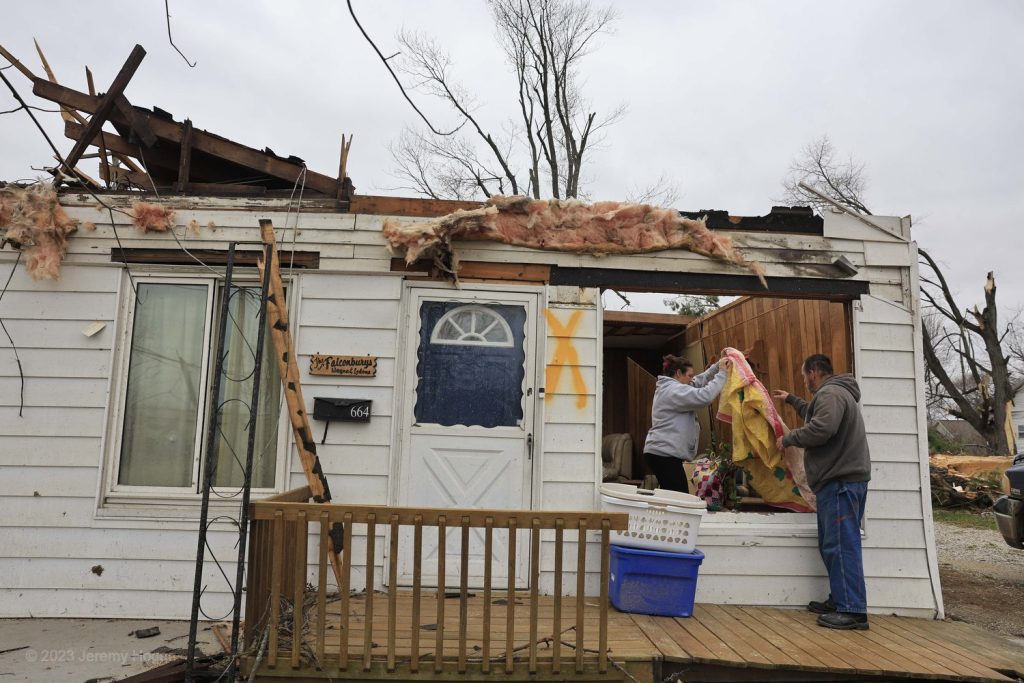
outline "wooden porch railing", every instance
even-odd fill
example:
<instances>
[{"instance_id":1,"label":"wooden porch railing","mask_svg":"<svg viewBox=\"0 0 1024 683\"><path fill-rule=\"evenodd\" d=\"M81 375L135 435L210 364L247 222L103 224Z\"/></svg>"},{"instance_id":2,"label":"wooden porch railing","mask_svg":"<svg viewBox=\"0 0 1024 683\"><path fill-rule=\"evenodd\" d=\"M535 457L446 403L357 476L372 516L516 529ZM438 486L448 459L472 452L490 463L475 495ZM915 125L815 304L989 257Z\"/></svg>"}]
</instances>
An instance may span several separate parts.
<instances>
[{"instance_id":1,"label":"wooden porch railing","mask_svg":"<svg viewBox=\"0 0 1024 683\"><path fill-rule=\"evenodd\" d=\"M245 629L246 651L255 655L265 634L268 639L263 666L277 670L285 659L289 668L327 668L354 678L372 670L385 675L401 667L403 672L431 677L446 673L466 673L468 667L482 674L508 675L524 668L532 675L538 671L538 647L542 641L550 645L550 674L594 672L607 673L609 542L611 531L627 528L628 515L617 513L415 508L308 503L308 487L252 503ZM554 531L553 595L563 595L563 549L568 531L569 540L577 540L575 619L562 614L562 599L555 599L550 611L550 632L538 633L541 530ZM592 529L601 533L600 587L597 647L584 648L585 624L585 599L586 533ZM507 588L494 589L506 604L504 644L492 643L492 555L495 533L507 533ZM445 626L446 592L446 531L454 528L461 529L457 638L452 639ZM515 643L517 540L518 530L529 530L529 598L525 615L529 628L528 643ZM344 525L341 576L337 632L329 634L327 579L331 546L330 529L337 523ZM468 618L470 535L472 529L482 529L484 544L483 577L473 577L483 595L481 620ZM412 588L398 589L399 539L401 527L412 527ZM437 588L422 586L425 527L437 530ZM433 594L436 604L433 652L421 653L421 598ZM375 592L374 561L379 527L387 526L386 592ZM353 568L362 566L366 578L364 613L353 618L351 588ZM307 540L310 523L318 525L316 585L307 587ZM374 605L386 600L386 628L378 626L377 639L386 631L385 642L374 642ZM401 618L408 621L408 635L398 630L399 595L411 596L411 610ZM365 528L365 556L355 558L352 541L354 524ZM362 617L362 643L353 643L351 621ZM575 627L575 642L563 648L564 632Z\"/></svg>"}]
</instances>

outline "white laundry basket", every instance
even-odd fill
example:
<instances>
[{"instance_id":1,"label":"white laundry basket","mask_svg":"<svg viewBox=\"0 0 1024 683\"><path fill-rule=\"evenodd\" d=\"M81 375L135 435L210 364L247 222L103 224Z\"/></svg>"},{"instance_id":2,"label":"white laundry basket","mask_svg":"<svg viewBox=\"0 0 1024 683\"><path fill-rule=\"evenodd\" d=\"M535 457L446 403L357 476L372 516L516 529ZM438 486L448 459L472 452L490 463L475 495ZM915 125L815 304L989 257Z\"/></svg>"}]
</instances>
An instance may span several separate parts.
<instances>
[{"instance_id":1,"label":"white laundry basket","mask_svg":"<svg viewBox=\"0 0 1024 683\"><path fill-rule=\"evenodd\" d=\"M700 523L706 512L706 504L701 498L688 494L664 489L646 490L627 484L610 483L600 486L602 511L629 513L628 530L612 532L610 542L615 545L651 550L680 553L693 553L696 546Z\"/></svg>"}]
</instances>

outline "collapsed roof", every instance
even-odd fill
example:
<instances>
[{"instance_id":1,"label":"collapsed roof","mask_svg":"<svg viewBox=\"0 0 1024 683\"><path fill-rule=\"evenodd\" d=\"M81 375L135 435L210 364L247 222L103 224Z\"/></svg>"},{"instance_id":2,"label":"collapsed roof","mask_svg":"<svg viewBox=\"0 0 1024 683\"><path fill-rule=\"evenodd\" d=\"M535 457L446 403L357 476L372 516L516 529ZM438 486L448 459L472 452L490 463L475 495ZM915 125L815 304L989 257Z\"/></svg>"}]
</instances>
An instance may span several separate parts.
<instances>
[{"instance_id":1,"label":"collapsed roof","mask_svg":"<svg viewBox=\"0 0 1024 683\"><path fill-rule=\"evenodd\" d=\"M305 191L342 200L349 198L355 189L346 174L348 146L343 136L339 177L334 178L306 169L304 161L296 156L280 156L269 148L258 150L195 127L190 120L176 121L171 113L157 107L150 110L132 105L124 95L124 91L145 55L145 50L137 44L105 94L95 94L89 72L89 92L83 92L58 84L44 61L49 80L36 76L1 46L0 53L33 82L33 95L60 104L65 136L77 142L61 164L65 177L99 190L100 184L75 167L90 146L97 148L100 162L100 178L111 188L200 194L258 196L274 191L289 191L301 183ZM109 123L115 132L103 131Z\"/></svg>"},{"instance_id":2,"label":"collapsed roof","mask_svg":"<svg viewBox=\"0 0 1024 683\"><path fill-rule=\"evenodd\" d=\"M0 54L32 82L34 95L59 104L65 135L76 143L53 171L58 181L95 191L103 189L206 195L260 196L292 191L301 184L307 195L331 201L339 210L358 211L382 198L356 197L346 167L351 138L342 137L339 175L335 178L308 170L300 157L281 157L268 148L259 150L194 127L190 120L176 121L167 110L133 106L123 94L146 52L137 44L105 93L97 94L87 69L89 93L59 85L40 50L47 79L36 76L0 45ZM436 220L411 224L386 221L383 234L389 247L403 251L407 263L429 258L447 276L457 279L458 263L452 240L490 240L523 247L598 255L643 253L669 249L683 249L752 271L765 286L764 270L735 249L730 238L713 230L822 234L822 219L806 207L774 207L767 216L750 218L733 217L722 211L680 212L673 209L618 202L585 203L575 200L543 200L520 197L491 197L486 203L419 201L439 205L426 212L399 215L442 216ZM73 222L60 222L55 193L26 188L0 192L0 228L7 231L2 241L27 252L29 272L35 277L57 279L68 237L78 226ZM131 211L133 222L142 232L174 230L174 212L167 207L136 202ZM96 147L102 185L76 167L90 147Z\"/></svg>"}]
</instances>

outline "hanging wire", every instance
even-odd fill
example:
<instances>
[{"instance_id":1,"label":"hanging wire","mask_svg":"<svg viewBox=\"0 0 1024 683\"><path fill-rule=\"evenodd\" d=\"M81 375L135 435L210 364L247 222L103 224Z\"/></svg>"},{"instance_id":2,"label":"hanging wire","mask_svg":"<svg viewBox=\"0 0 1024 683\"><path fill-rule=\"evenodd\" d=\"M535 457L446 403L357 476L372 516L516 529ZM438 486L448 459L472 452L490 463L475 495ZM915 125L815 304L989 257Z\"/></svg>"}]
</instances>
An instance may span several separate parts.
<instances>
[{"instance_id":1,"label":"hanging wire","mask_svg":"<svg viewBox=\"0 0 1024 683\"><path fill-rule=\"evenodd\" d=\"M0 111L0 115L10 114L15 113L24 109L29 109L42 112L49 113L60 113L61 110L57 109L47 109L39 107L28 105L22 105L11 110Z\"/></svg>"},{"instance_id":2,"label":"hanging wire","mask_svg":"<svg viewBox=\"0 0 1024 683\"><path fill-rule=\"evenodd\" d=\"M191 252L182 242L178 237L174 230L174 226L171 226L167 231L175 241L181 250L202 267L209 271L220 280L224 280L224 276L215 269ZM160 195L152 175L149 171L146 163L142 146L140 144L139 149L139 158L145 172L150 181L152 190L157 199L160 199ZM184 229L184 233L187 238L187 225Z\"/></svg>"},{"instance_id":3,"label":"hanging wire","mask_svg":"<svg viewBox=\"0 0 1024 683\"><path fill-rule=\"evenodd\" d=\"M19 417L23 417L25 379L22 365L18 350L2 318L0 318L0 328L2 328L10 344L14 354L19 373L20 383L20 388ZM23 253L19 250L8 277L2 290L0 290L0 301L6 293Z\"/></svg>"},{"instance_id":4,"label":"hanging wire","mask_svg":"<svg viewBox=\"0 0 1024 683\"><path fill-rule=\"evenodd\" d=\"M165 10L168 39L171 45L183 59L190 68L195 68L197 63L196 61L189 61L182 51L180 50L174 42L171 31L169 4L168 0L165 0Z\"/></svg>"}]
</instances>

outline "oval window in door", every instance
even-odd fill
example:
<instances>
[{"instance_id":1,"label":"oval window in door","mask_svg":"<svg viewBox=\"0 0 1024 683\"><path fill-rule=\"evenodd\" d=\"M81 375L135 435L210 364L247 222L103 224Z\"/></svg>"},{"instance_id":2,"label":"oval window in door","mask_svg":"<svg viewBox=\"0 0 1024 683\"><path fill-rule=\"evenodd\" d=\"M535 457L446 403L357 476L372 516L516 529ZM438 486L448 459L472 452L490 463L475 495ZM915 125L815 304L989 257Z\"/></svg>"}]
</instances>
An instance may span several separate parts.
<instances>
[{"instance_id":1,"label":"oval window in door","mask_svg":"<svg viewBox=\"0 0 1024 683\"><path fill-rule=\"evenodd\" d=\"M426 301L421 304L419 347L417 353L417 377L415 419L420 424L462 425L487 427L519 426L523 418L523 387L525 355L524 347L526 310L523 306L499 304L465 304L458 302Z\"/></svg>"}]
</instances>

